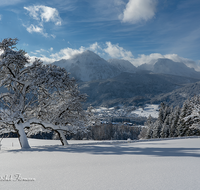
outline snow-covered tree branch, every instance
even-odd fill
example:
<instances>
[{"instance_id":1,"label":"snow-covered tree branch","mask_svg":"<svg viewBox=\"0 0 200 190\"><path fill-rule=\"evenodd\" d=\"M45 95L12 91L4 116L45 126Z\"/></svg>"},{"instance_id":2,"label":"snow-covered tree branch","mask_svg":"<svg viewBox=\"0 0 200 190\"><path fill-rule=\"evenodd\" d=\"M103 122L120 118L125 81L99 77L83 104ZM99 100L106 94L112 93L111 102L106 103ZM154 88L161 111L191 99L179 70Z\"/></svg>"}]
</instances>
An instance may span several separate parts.
<instances>
[{"instance_id":1,"label":"snow-covered tree branch","mask_svg":"<svg viewBox=\"0 0 200 190\"><path fill-rule=\"evenodd\" d=\"M4 39L0 44L0 48L3 52L0 56L0 86L7 88L7 93L0 94L0 102L1 106L0 117L0 123L7 127L7 133L11 130L16 132L18 134L20 143L22 148L30 148L24 129L28 130L28 133L34 132L35 133L40 130L48 131L53 130L58 133L63 145L67 145L64 134L74 132L77 130L85 130L85 125L88 121L84 110L82 110L81 102L85 101L87 95L83 95L78 91L78 87L74 79L69 77L69 75L65 69L52 65L43 65L41 61L37 58L31 65L28 58L23 50L15 50L15 46L17 43L17 39L10 39ZM5 133L5 127L1 130Z\"/></svg>"}]
</instances>

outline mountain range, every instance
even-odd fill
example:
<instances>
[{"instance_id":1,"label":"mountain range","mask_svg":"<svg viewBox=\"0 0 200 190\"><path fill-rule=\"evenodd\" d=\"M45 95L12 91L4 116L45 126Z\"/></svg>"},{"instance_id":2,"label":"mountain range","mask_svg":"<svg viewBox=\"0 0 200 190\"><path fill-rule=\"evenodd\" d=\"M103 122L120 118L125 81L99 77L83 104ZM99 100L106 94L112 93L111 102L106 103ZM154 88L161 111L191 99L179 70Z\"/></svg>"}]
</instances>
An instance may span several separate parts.
<instances>
[{"instance_id":1,"label":"mountain range","mask_svg":"<svg viewBox=\"0 0 200 190\"><path fill-rule=\"evenodd\" d=\"M87 103L86 101L85 106L86 107L91 104L94 106L113 106L121 104L132 105L142 105L148 103L159 103L162 101L168 102L173 105L181 105L185 99L191 96L195 91L195 94L199 94L198 88L193 89L192 85L196 84L200 86L200 72L188 67L183 63L179 62L175 62L169 59L158 59L154 64L150 63L146 63L137 67L136 68L133 64L126 60L111 59L107 61L91 51L88 50L80 54L75 55L70 59L57 61L52 64L65 68L76 79L79 84L80 91L88 95Z\"/></svg>"},{"instance_id":2,"label":"mountain range","mask_svg":"<svg viewBox=\"0 0 200 190\"><path fill-rule=\"evenodd\" d=\"M196 71L192 68L187 67L184 63L179 62L175 62L169 59L163 58L157 59L156 63L145 63L137 67L136 68L133 64L126 60L112 59L106 61L106 60L102 58L98 55L91 51L87 50L82 53L74 55L71 59L64 59L57 61L52 64L62 67L64 67L67 71L71 73L71 76L75 77L79 81L84 81L82 82L97 80L112 78L124 72L134 73L141 70L150 71L154 73L175 75L200 79L200 72Z\"/></svg>"},{"instance_id":3,"label":"mountain range","mask_svg":"<svg viewBox=\"0 0 200 190\"><path fill-rule=\"evenodd\" d=\"M119 105L136 106L141 106L145 104L150 103L158 104L163 101L167 103L169 98L171 104L176 105L181 105L185 99L190 96L183 97L183 94L191 94L191 89L187 86L196 83L200 80L197 79L172 75L158 74L143 72L129 73L125 72L113 78L79 83L79 87L81 92L87 94L88 96L87 102L84 104L87 108L90 104L94 106L105 106L110 107ZM178 89L182 89L183 92L179 93L181 94L176 93L176 98L170 99L170 93ZM173 102L173 100L177 100L177 102ZM184 91L186 88L187 92Z\"/></svg>"}]
</instances>

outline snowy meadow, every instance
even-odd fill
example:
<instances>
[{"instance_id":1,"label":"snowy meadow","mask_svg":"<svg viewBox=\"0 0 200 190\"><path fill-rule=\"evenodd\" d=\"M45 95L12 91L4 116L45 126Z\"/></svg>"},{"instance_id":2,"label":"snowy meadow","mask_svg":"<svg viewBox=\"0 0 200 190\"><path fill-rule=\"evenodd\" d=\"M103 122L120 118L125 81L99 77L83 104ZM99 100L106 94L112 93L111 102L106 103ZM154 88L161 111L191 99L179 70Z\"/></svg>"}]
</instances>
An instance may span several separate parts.
<instances>
[{"instance_id":1,"label":"snowy meadow","mask_svg":"<svg viewBox=\"0 0 200 190\"><path fill-rule=\"evenodd\" d=\"M32 189L41 189L45 190L56 189L84 190L101 189L110 189L117 190L126 189L153 190L157 189L164 190L174 189L178 190L199 189L200 183L199 179L200 175L200 138L197 137L193 138L167 139L155 140L133 141L76 141L70 140L68 146L62 146L60 140L47 140L29 139L29 143L32 149L21 149L19 142L17 138L7 138L3 139L0 154L0 185L1 189Z\"/></svg>"}]
</instances>

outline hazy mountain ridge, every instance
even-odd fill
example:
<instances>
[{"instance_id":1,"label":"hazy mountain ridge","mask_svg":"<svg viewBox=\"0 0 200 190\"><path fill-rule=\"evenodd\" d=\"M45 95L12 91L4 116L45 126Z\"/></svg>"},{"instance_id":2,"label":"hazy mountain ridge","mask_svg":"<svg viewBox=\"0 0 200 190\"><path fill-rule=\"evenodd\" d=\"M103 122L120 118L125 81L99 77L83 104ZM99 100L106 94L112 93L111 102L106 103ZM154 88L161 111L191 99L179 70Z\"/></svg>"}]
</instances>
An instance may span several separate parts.
<instances>
[{"instance_id":1,"label":"hazy mountain ridge","mask_svg":"<svg viewBox=\"0 0 200 190\"><path fill-rule=\"evenodd\" d=\"M123 73L111 79L107 79L95 81L83 82L79 84L80 92L88 94L88 98L86 104L87 106L91 104L94 106L115 106L119 104L134 105L142 105L146 103L160 103L156 99L157 96L160 100L162 95L166 94L180 88L184 88L188 84L197 82L200 80L191 78L178 76L174 76L161 74L156 74L148 73L139 72L135 73Z\"/></svg>"},{"instance_id":2,"label":"hazy mountain ridge","mask_svg":"<svg viewBox=\"0 0 200 190\"><path fill-rule=\"evenodd\" d=\"M152 103L156 103L165 102L171 105L176 106L182 106L183 102L187 99L193 97L195 95L199 95L200 93L200 82L196 82L194 83L185 85L184 87L174 90L171 92L161 94L151 99Z\"/></svg>"}]
</instances>

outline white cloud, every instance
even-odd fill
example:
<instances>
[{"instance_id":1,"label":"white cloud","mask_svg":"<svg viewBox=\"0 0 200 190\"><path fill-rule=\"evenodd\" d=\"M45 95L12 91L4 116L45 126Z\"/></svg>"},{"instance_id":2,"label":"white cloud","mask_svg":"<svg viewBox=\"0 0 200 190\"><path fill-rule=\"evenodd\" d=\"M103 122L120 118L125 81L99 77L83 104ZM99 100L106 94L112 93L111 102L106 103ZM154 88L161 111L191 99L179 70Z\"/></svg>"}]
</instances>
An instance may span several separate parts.
<instances>
[{"instance_id":1,"label":"white cloud","mask_svg":"<svg viewBox=\"0 0 200 190\"><path fill-rule=\"evenodd\" d=\"M124 49L125 48L119 46L118 44L114 45L110 42L106 42L106 46L107 46L104 50L110 57L114 58L118 58L128 60L130 61L134 59L134 57L131 52L132 51L128 51Z\"/></svg>"},{"instance_id":2,"label":"white cloud","mask_svg":"<svg viewBox=\"0 0 200 190\"><path fill-rule=\"evenodd\" d=\"M146 63L148 64L155 63L158 58L166 58L161 54L157 53L153 53L149 55L142 54L137 56L139 57L135 58L137 59L134 59L131 61L133 65L134 64L136 66L142 65L142 64Z\"/></svg>"},{"instance_id":3,"label":"white cloud","mask_svg":"<svg viewBox=\"0 0 200 190\"><path fill-rule=\"evenodd\" d=\"M36 55L36 53L31 52L31 54L35 54L34 56L29 56L30 58L30 62L34 62L37 57L38 60L38 58L45 64L54 63L52 62L58 61L56 59L47 57L43 55L37 56Z\"/></svg>"},{"instance_id":4,"label":"white cloud","mask_svg":"<svg viewBox=\"0 0 200 190\"><path fill-rule=\"evenodd\" d=\"M33 51L29 52L34 55L37 55L37 52L31 52ZM31 57L31 56L30 55L30 57Z\"/></svg>"},{"instance_id":5,"label":"white cloud","mask_svg":"<svg viewBox=\"0 0 200 190\"><path fill-rule=\"evenodd\" d=\"M38 50L35 51L38 53L45 52L49 52L49 51L42 49Z\"/></svg>"},{"instance_id":6,"label":"white cloud","mask_svg":"<svg viewBox=\"0 0 200 190\"><path fill-rule=\"evenodd\" d=\"M51 21L55 23L55 25L61 25L61 19L59 15L59 12L54 8L41 5L39 6L34 6L24 7L24 9L26 9L29 13L29 14L33 19L43 22L41 23L45 22L49 22Z\"/></svg>"},{"instance_id":7,"label":"white cloud","mask_svg":"<svg viewBox=\"0 0 200 190\"><path fill-rule=\"evenodd\" d=\"M146 21L154 17L156 9L157 0L129 0L129 1L126 6L126 7L123 12L119 17L119 18L122 22L126 22L130 23L135 24L141 21Z\"/></svg>"},{"instance_id":8,"label":"white cloud","mask_svg":"<svg viewBox=\"0 0 200 190\"><path fill-rule=\"evenodd\" d=\"M48 37L48 34L44 32L44 31L43 27L36 26L32 24L29 26L22 25L26 27L26 29L29 33L33 33L33 32L42 34L43 36Z\"/></svg>"},{"instance_id":9,"label":"white cloud","mask_svg":"<svg viewBox=\"0 0 200 190\"><path fill-rule=\"evenodd\" d=\"M49 36L48 34L44 32L44 23L48 22L52 22L56 25L61 25L61 19L59 15L59 12L54 8L41 5L39 6L33 6L25 7L23 8L29 12L29 16L36 20L38 24L36 25L30 24L32 25L28 26L24 25L29 33L34 33L32 32L40 33L44 36L47 37ZM53 34L50 35L50 36L54 38L57 37Z\"/></svg>"},{"instance_id":10,"label":"white cloud","mask_svg":"<svg viewBox=\"0 0 200 190\"><path fill-rule=\"evenodd\" d=\"M95 43L90 45L88 49L96 53L98 53L98 50L102 50L102 49L98 43L96 41Z\"/></svg>"},{"instance_id":11,"label":"white cloud","mask_svg":"<svg viewBox=\"0 0 200 190\"><path fill-rule=\"evenodd\" d=\"M87 49L81 46L79 49L73 49L68 47L68 48L61 49L58 53L52 54L49 56L53 59L59 60L64 59L69 59L75 55L83 52Z\"/></svg>"},{"instance_id":12,"label":"white cloud","mask_svg":"<svg viewBox=\"0 0 200 190\"><path fill-rule=\"evenodd\" d=\"M30 33L34 32L41 33L43 32L43 28L36 26L35 27L32 23L28 28L27 26L27 31Z\"/></svg>"},{"instance_id":13,"label":"white cloud","mask_svg":"<svg viewBox=\"0 0 200 190\"><path fill-rule=\"evenodd\" d=\"M24 7L24 9L28 11L30 16L34 19L36 20L40 20L40 16L38 12L39 12L39 10L38 6L30 6L28 7Z\"/></svg>"}]
</instances>

